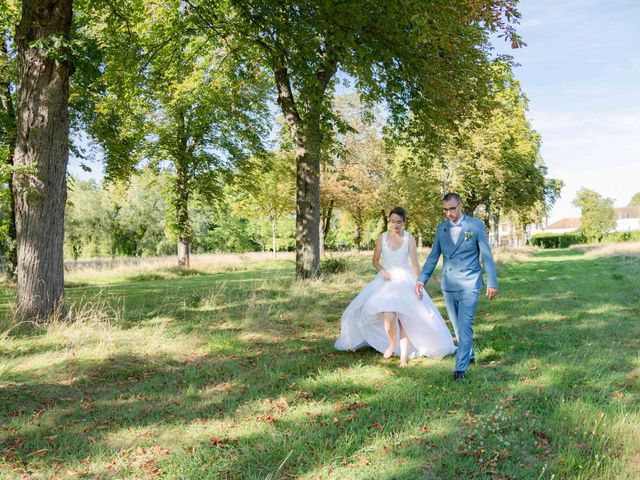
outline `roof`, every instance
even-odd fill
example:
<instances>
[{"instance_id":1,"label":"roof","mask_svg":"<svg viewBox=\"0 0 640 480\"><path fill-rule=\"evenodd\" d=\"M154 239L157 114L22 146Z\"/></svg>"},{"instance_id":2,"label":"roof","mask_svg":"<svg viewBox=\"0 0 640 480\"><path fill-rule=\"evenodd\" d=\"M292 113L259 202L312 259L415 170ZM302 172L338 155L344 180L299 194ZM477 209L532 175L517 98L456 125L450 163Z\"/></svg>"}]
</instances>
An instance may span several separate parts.
<instances>
[{"instance_id":1,"label":"roof","mask_svg":"<svg viewBox=\"0 0 640 480\"><path fill-rule=\"evenodd\" d=\"M580 227L581 223L581 219L578 217L573 217L569 218L563 218L547 226L544 230L555 229L576 229Z\"/></svg>"},{"instance_id":2,"label":"roof","mask_svg":"<svg viewBox=\"0 0 640 480\"><path fill-rule=\"evenodd\" d=\"M619 208L614 208L615 214L617 219L640 218L640 207L623 207Z\"/></svg>"}]
</instances>

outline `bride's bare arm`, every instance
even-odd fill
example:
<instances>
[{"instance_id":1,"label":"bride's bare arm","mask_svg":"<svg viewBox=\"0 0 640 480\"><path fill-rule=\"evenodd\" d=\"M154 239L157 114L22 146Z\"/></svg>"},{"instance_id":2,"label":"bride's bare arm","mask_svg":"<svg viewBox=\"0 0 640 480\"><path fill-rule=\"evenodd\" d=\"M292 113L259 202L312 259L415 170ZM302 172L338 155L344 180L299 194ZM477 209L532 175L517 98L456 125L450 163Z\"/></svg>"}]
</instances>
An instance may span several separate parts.
<instances>
[{"instance_id":1,"label":"bride's bare arm","mask_svg":"<svg viewBox=\"0 0 640 480\"><path fill-rule=\"evenodd\" d=\"M416 279L418 278L420 271L420 266L418 262L417 248L415 239L411 234L409 237L409 255L411 264L413 269L415 273Z\"/></svg>"}]
</instances>

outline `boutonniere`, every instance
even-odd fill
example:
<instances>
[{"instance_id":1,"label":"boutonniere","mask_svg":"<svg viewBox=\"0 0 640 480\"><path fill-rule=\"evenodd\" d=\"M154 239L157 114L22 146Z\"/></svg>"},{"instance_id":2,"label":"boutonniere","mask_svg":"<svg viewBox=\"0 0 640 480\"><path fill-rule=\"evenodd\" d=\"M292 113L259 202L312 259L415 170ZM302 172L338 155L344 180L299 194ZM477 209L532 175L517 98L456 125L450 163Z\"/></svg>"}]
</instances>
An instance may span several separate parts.
<instances>
[{"instance_id":1,"label":"boutonniere","mask_svg":"<svg viewBox=\"0 0 640 480\"><path fill-rule=\"evenodd\" d=\"M473 237L473 232L469 231L466 231L464 235L464 239L465 241L468 240Z\"/></svg>"}]
</instances>

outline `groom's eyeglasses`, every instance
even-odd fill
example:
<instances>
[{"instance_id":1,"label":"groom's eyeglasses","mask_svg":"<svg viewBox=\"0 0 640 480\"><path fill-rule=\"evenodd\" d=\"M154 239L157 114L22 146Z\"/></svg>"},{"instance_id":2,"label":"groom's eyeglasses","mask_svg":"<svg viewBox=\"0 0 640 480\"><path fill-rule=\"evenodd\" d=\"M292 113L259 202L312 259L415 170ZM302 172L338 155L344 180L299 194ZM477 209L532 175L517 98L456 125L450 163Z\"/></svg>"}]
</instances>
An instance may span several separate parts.
<instances>
[{"instance_id":1,"label":"groom's eyeglasses","mask_svg":"<svg viewBox=\"0 0 640 480\"><path fill-rule=\"evenodd\" d=\"M454 207L448 208L443 208L442 210L444 214L448 213L449 212L454 212L458 208L460 204L459 204Z\"/></svg>"}]
</instances>

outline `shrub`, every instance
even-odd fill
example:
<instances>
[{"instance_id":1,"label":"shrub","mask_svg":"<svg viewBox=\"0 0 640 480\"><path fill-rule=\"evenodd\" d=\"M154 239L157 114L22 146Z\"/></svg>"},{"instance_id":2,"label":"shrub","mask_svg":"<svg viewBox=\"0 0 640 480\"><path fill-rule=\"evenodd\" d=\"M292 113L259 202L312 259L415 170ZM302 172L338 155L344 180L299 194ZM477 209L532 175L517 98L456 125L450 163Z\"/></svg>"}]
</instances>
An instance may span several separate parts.
<instances>
[{"instance_id":1,"label":"shrub","mask_svg":"<svg viewBox=\"0 0 640 480\"><path fill-rule=\"evenodd\" d=\"M616 243L633 241L634 242L640 241L640 230L635 231L617 232L610 233L605 236L603 241L609 243Z\"/></svg>"},{"instance_id":2,"label":"shrub","mask_svg":"<svg viewBox=\"0 0 640 480\"><path fill-rule=\"evenodd\" d=\"M551 233L547 234L546 233L533 235L529 241L530 244L542 248L567 248L571 245L575 244L586 243L586 238L581 234L577 233L555 234Z\"/></svg>"},{"instance_id":3,"label":"shrub","mask_svg":"<svg viewBox=\"0 0 640 480\"><path fill-rule=\"evenodd\" d=\"M320 265L321 275L337 274L346 271L349 265L348 259L344 258L337 258L333 257L322 260Z\"/></svg>"}]
</instances>

